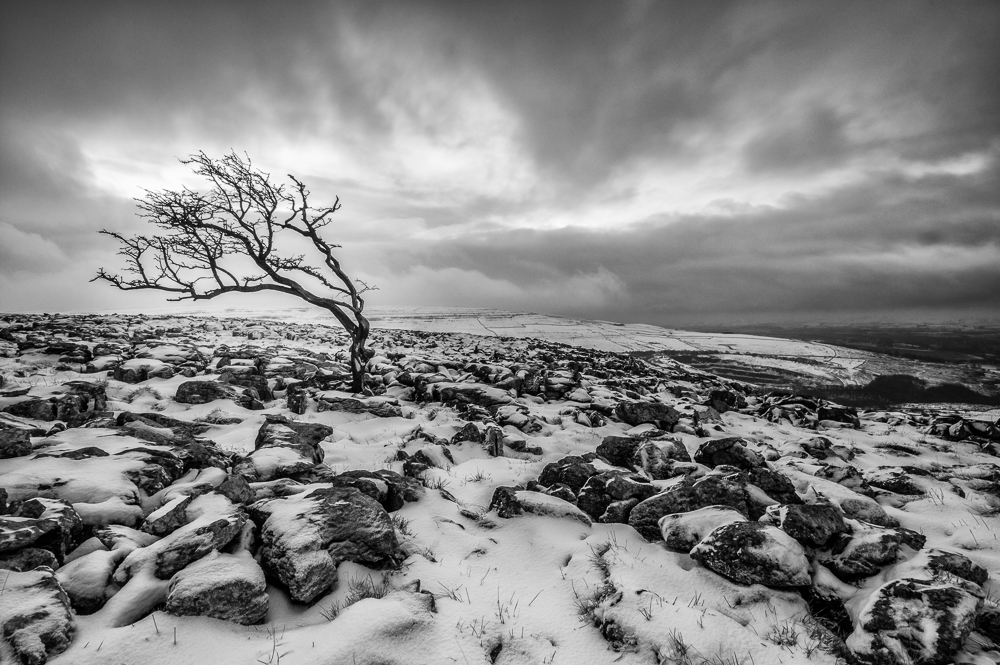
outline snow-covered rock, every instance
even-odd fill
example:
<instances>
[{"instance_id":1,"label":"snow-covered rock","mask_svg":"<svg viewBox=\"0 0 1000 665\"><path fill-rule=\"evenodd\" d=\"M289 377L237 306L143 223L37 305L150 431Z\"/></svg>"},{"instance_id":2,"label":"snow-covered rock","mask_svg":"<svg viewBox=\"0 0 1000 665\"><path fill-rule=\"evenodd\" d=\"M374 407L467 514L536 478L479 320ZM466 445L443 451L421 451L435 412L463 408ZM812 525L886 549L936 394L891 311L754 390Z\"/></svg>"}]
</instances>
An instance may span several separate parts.
<instances>
[{"instance_id":1,"label":"snow-covered rock","mask_svg":"<svg viewBox=\"0 0 1000 665\"><path fill-rule=\"evenodd\" d=\"M942 665L949 663L975 625L976 615L983 602L982 594L953 584L931 583L914 579L905 578L891 581L878 588L861 611L855 630L847 640L847 645L861 663L868 665Z\"/></svg>"},{"instance_id":2,"label":"snow-covered rock","mask_svg":"<svg viewBox=\"0 0 1000 665\"><path fill-rule=\"evenodd\" d=\"M740 521L722 525L711 532L689 552L691 557L713 571L735 582L742 584L760 584L773 587L796 587L808 585L811 581L809 562L801 545L787 534L775 527L756 522Z\"/></svg>"},{"instance_id":3,"label":"snow-covered rock","mask_svg":"<svg viewBox=\"0 0 1000 665\"><path fill-rule=\"evenodd\" d=\"M10 649L14 657L25 665L42 665L51 657L66 650L73 638L76 627L69 600L51 569L41 568L25 572L7 572L4 577L3 593L0 597L0 630L5 644L0 648L0 656L4 656L4 651ZM8 661L8 655L2 659Z\"/></svg>"},{"instance_id":4,"label":"snow-covered rock","mask_svg":"<svg viewBox=\"0 0 1000 665\"><path fill-rule=\"evenodd\" d=\"M273 575L287 587L293 600L307 604L332 586L337 580L337 565L343 561L353 561L377 566L391 563L398 546L395 531L388 515L381 505L356 489L348 487L320 488L297 495L263 500L251 506L251 514L261 530L261 562L267 572Z\"/></svg>"},{"instance_id":5,"label":"snow-covered rock","mask_svg":"<svg viewBox=\"0 0 1000 665\"><path fill-rule=\"evenodd\" d=\"M269 602L264 574L260 567L247 552L237 555L212 552L177 572L171 580L166 602L166 610L173 614L185 616L207 616L247 625L260 623L266 618Z\"/></svg>"},{"instance_id":6,"label":"snow-covered rock","mask_svg":"<svg viewBox=\"0 0 1000 665\"><path fill-rule=\"evenodd\" d=\"M735 522L744 522L748 519L735 509L727 506L709 506L692 511L666 515L661 518L658 525L666 548L673 551L687 553L718 527Z\"/></svg>"}]
</instances>

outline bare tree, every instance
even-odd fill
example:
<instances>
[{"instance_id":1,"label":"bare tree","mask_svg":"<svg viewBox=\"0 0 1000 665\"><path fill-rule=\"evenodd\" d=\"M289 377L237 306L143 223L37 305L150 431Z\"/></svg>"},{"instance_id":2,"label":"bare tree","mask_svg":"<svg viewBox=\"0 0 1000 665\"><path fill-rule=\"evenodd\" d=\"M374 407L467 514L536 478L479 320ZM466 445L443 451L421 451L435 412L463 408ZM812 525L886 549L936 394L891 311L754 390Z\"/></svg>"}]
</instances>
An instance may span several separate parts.
<instances>
[{"instance_id":1,"label":"bare tree","mask_svg":"<svg viewBox=\"0 0 1000 665\"><path fill-rule=\"evenodd\" d=\"M339 196L331 207L311 208L308 199L310 193L302 182L289 174L292 186L271 183L270 175L253 168L249 158L232 153L217 161L200 152L180 162L189 165L212 186L204 194L185 187L180 190L146 191L145 197L136 200L144 218L162 230L154 235L126 237L118 232L100 230L122 243L118 254L126 258L125 277L101 269L91 281L104 280L124 291L151 289L176 294L170 301L211 299L227 293L273 291L292 295L330 312L351 336L350 355L353 391L364 391L365 347L370 327L364 314L364 293L375 288L348 276L333 252L342 246L328 243L320 234L340 207ZM321 265L307 262L306 254L279 251L278 242L306 249Z\"/></svg>"}]
</instances>

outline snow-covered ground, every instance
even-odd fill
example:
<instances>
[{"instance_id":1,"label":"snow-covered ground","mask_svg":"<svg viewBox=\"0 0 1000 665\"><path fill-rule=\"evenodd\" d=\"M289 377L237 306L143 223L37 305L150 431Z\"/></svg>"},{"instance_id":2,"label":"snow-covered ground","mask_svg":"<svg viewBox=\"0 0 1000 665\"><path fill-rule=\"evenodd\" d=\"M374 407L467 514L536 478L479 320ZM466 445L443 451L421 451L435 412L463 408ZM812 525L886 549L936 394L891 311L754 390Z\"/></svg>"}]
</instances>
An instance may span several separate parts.
<instances>
[{"instance_id":1,"label":"snow-covered ground","mask_svg":"<svg viewBox=\"0 0 1000 665\"><path fill-rule=\"evenodd\" d=\"M994 429L974 430L939 413L854 413L828 405L776 399L667 361L652 365L610 352L680 348L839 359L832 346L741 335L714 335L531 315L439 310L373 311L373 398L343 392L345 336L305 313L277 312L267 319L136 318L6 317L0 343L0 431L28 431L31 451L0 460L0 488L6 488L10 508L0 521L9 530L50 519L68 503L85 524L71 528L54 578L70 592L72 631L59 622L59 594L38 592L33 572L7 573L0 601L0 625L35 605L51 609L44 630L65 634L67 644L49 649L54 663L568 663L835 663L844 654L844 637L857 654L870 653L873 629L863 627L875 599L901 583L928 584L964 599L943 613L917 606L880 620L884 639L948 654L945 662L994 663L1000 655L990 636L1000 589L994 579L972 583L959 564L936 569L930 553L942 549L993 574L1000 569L1000 478ZM709 558L667 548L654 521L652 535L637 518L637 507L693 483L720 483L738 494L747 518L780 532L779 545L748 545L732 561L767 554L774 572L808 580L804 586L738 582ZM823 544L799 545L781 505L828 506L843 522ZM333 551L336 574L310 602L293 602L288 569ZM354 489L321 509L310 503L311 492L341 486L358 471L398 473L365 485L363 501ZM351 514L350 548L320 535L323 509ZM262 620L248 626L214 617L234 609L267 608ZM719 523L692 519L684 527L705 538L699 552L723 546L707 538ZM193 380L222 386L219 398L185 397ZM34 496L49 501L41 517L11 514ZM388 560L375 564L376 537L395 539ZM593 509L593 500L615 503L624 522ZM590 478L617 479L624 489L599 490ZM609 445L644 449L621 458ZM12 658L10 637L0 647L3 663ZM958 644L941 646L936 638L953 632ZM25 549L0 543L0 558ZM386 486L409 495L393 505ZM35 549L59 549L43 538ZM718 454L705 451L732 438ZM725 491L709 504L728 502Z\"/></svg>"}]
</instances>

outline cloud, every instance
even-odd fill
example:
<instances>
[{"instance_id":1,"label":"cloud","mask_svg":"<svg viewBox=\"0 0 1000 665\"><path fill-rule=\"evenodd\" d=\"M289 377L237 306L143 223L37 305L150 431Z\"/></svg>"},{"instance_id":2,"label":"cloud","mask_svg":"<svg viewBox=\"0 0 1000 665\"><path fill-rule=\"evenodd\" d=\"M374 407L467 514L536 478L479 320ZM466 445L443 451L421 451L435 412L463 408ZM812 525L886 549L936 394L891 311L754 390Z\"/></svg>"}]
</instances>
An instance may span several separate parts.
<instances>
[{"instance_id":1,"label":"cloud","mask_svg":"<svg viewBox=\"0 0 1000 665\"><path fill-rule=\"evenodd\" d=\"M633 320L737 312L995 305L993 257L998 243L1000 98L993 90L1000 75L1000 8L995 3L659 2L298 2L288 7L253 1L200 3L38 2L0 4L0 220L7 234L51 260L60 257L83 276L115 251L95 233L102 226L130 232L143 228L131 199L147 188L201 186L176 159L202 149L215 156L236 148L276 176L293 172L309 184L318 203L339 195L344 206L330 232L383 289L374 300L490 304ZM60 289L77 289L77 302L97 302L85 286L36 279L31 284L37 302L63 302ZM15 282L40 264L4 255L0 275Z\"/></svg>"},{"instance_id":2,"label":"cloud","mask_svg":"<svg viewBox=\"0 0 1000 665\"><path fill-rule=\"evenodd\" d=\"M811 198L790 198L784 208L762 207L737 214L710 216L662 216L626 229L596 231L577 229L498 231L393 249L388 264L413 274L414 266L470 271L521 289L520 301L536 308L550 306L547 291L569 290L577 276L597 269L615 277L613 296L591 300L567 298L560 312L659 323L719 314L867 311L892 311L924 307L960 307L983 308L1000 306L1000 168L996 164L973 177L935 176L909 180L891 176ZM504 295L484 290L478 303L496 306Z\"/></svg>"},{"instance_id":3,"label":"cloud","mask_svg":"<svg viewBox=\"0 0 1000 665\"><path fill-rule=\"evenodd\" d=\"M61 249L53 242L36 233L22 231L4 222L0 222L0 266L3 266L3 272L9 274L13 272L42 272L58 270L61 264L65 262L66 258Z\"/></svg>"}]
</instances>

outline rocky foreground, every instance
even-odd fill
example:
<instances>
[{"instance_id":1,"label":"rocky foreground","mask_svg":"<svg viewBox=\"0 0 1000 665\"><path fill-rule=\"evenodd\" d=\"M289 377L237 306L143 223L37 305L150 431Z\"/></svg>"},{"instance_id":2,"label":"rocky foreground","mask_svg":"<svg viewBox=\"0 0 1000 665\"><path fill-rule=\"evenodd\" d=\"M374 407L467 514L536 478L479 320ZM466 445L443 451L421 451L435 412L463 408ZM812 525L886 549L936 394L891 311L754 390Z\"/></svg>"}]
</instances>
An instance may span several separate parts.
<instances>
[{"instance_id":1,"label":"rocky foreground","mask_svg":"<svg viewBox=\"0 0 1000 665\"><path fill-rule=\"evenodd\" d=\"M197 318L7 315L0 328L0 662L133 663L753 663L939 664L1000 662L1000 588L990 575L1000 569L1000 434L995 423L942 412L862 412L807 397L769 393L674 364L538 341L403 331L375 332L369 396L347 394L346 337L322 325Z\"/></svg>"}]
</instances>

